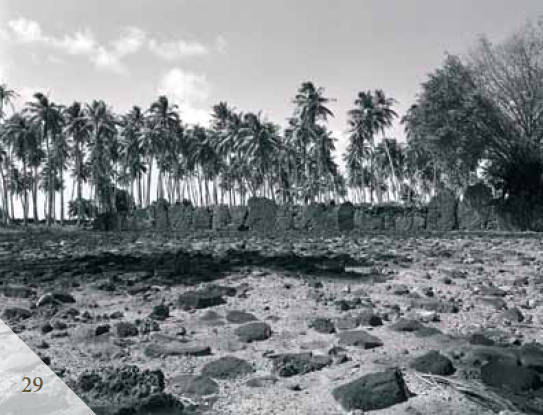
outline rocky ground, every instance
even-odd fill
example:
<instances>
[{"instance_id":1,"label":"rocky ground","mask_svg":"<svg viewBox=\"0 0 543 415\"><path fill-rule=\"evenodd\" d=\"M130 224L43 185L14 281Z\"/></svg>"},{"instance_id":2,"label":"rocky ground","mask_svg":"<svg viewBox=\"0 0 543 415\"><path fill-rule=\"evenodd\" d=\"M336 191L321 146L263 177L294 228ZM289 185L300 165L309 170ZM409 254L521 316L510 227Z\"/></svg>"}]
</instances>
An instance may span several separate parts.
<instances>
[{"instance_id":1,"label":"rocky ground","mask_svg":"<svg viewBox=\"0 0 543 415\"><path fill-rule=\"evenodd\" d=\"M256 237L181 239L157 235L109 234L75 231L5 231L0 237L0 317L32 347L98 414L348 414L482 414L543 413L543 351L542 276L543 254L539 235L455 234L412 237L355 235L330 238L292 237L260 238Z\"/></svg>"}]
</instances>

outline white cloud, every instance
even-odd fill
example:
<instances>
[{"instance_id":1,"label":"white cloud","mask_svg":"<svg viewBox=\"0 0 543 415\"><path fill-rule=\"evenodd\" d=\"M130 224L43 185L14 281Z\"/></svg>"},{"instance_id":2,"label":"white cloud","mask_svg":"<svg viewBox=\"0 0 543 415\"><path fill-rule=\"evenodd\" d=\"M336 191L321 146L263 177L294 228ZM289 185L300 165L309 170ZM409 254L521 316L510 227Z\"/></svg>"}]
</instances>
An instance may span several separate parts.
<instances>
[{"instance_id":1,"label":"white cloud","mask_svg":"<svg viewBox=\"0 0 543 415\"><path fill-rule=\"evenodd\" d=\"M95 51L97 47L97 43L92 33L88 29L84 31L78 31L73 35L66 35L61 39L52 39L52 44L58 48L65 51L70 54L77 55L92 55Z\"/></svg>"},{"instance_id":2,"label":"white cloud","mask_svg":"<svg viewBox=\"0 0 543 415\"><path fill-rule=\"evenodd\" d=\"M224 36L220 35L216 38L215 42L215 46L218 52L222 54L226 53L226 49L228 45L228 44Z\"/></svg>"},{"instance_id":3,"label":"white cloud","mask_svg":"<svg viewBox=\"0 0 543 415\"><path fill-rule=\"evenodd\" d=\"M168 42L160 42L154 39L150 39L148 44L150 52L163 59L169 61L187 57L200 56L208 53L208 49L201 43L194 41L179 40Z\"/></svg>"},{"instance_id":4,"label":"white cloud","mask_svg":"<svg viewBox=\"0 0 543 415\"><path fill-rule=\"evenodd\" d=\"M116 53L117 56L124 56L135 53L140 50L144 43L147 37L146 33L142 30L136 27L126 27L122 32L120 37L112 43L113 49Z\"/></svg>"},{"instance_id":5,"label":"white cloud","mask_svg":"<svg viewBox=\"0 0 543 415\"><path fill-rule=\"evenodd\" d=\"M185 71L179 68L173 68L164 75L160 81L156 92L161 95L165 95L174 103L178 105L181 113L181 118L186 122L193 124L199 123L206 126L210 119L209 110L206 109L206 101L209 96L210 85L205 76L203 75Z\"/></svg>"},{"instance_id":6,"label":"white cloud","mask_svg":"<svg viewBox=\"0 0 543 415\"><path fill-rule=\"evenodd\" d=\"M13 20L8 21L8 26L11 30L17 37L21 41L31 43L29 42L47 41L47 39L43 34L40 25L35 21L20 17L20 18Z\"/></svg>"}]
</instances>

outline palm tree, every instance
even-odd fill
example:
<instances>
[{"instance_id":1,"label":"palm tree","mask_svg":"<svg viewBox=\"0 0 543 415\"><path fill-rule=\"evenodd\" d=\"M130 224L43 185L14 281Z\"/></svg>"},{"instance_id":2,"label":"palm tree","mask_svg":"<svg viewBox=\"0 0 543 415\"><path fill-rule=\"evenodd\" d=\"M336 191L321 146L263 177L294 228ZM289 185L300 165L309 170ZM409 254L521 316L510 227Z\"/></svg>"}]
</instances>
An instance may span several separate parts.
<instances>
[{"instance_id":1,"label":"palm tree","mask_svg":"<svg viewBox=\"0 0 543 415\"><path fill-rule=\"evenodd\" d=\"M129 194L133 198L134 192L134 185L137 184L139 207L143 207L142 182L142 176L146 171L146 167L144 162L143 131L145 123L145 117L140 107L134 106L123 118L123 127L121 135L120 148L120 153L122 168L130 187Z\"/></svg>"},{"instance_id":2,"label":"palm tree","mask_svg":"<svg viewBox=\"0 0 543 415\"><path fill-rule=\"evenodd\" d=\"M48 167L47 170L48 174L47 181L48 185L47 190L48 194L47 203L47 225L49 226L54 216L54 210L53 212L55 187L52 185L55 181L56 168L53 162L53 134L57 133L61 130L62 120L61 109L46 96L39 92L34 94L34 101L27 103L25 110L30 116L30 120L40 128L41 136L41 142L46 142L46 154Z\"/></svg>"},{"instance_id":3,"label":"palm tree","mask_svg":"<svg viewBox=\"0 0 543 415\"><path fill-rule=\"evenodd\" d=\"M71 138L71 146L69 149L69 156L73 159L74 163L72 171L72 176L75 180L76 184L76 201L74 205L76 212L83 212L83 204L82 185L88 180L89 174L85 159L86 147L89 142L91 131L90 126L87 122L85 111L83 106L79 102L75 102L64 110L65 126L65 134ZM80 226L82 215L77 214L77 224Z\"/></svg>"},{"instance_id":4,"label":"palm tree","mask_svg":"<svg viewBox=\"0 0 543 415\"><path fill-rule=\"evenodd\" d=\"M5 107L9 105L13 108L13 100L19 95L15 91L11 89L3 82L0 86L0 123L5 119Z\"/></svg>"}]
</instances>

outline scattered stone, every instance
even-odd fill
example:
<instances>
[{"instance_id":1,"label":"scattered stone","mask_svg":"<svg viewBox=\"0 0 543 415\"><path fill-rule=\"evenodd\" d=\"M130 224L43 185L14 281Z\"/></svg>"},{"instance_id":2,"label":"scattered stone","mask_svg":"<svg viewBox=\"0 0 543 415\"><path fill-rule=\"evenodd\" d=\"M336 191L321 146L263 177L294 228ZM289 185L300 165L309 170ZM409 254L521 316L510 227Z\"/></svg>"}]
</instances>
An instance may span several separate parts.
<instances>
[{"instance_id":1,"label":"scattered stone","mask_svg":"<svg viewBox=\"0 0 543 415\"><path fill-rule=\"evenodd\" d=\"M241 324L246 323L252 321L256 321L258 320L253 314L243 311L233 310L228 312L226 316L226 320L231 323L237 324Z\"/></svg>"},{"instance_id":2,"label":"scattered stone","mask_svg":"<svg viewBox=\"0 0 543 415\"><path fill-rule=\"evenodd\" d=\"M524 316L520 310L516 307L513 307L501 313L500 318L505 321L510 322L518 323L524 321Z\"/></svg>"},{"instance_id":3,"label":"scattered stone","mask_svg":"<svg viewBox=\"0 0 543 415\"><path fill-rule=\"evenodd\" d=\"M534 342L524 344L520 349L519 354L519 359L521 364L526 367L535 370L540 373L543 373L543 345L539 343Z\"/></svg>"},{"instance_id":4,"label":"scattered stone","mask_svg":"<svg viewBox=\"0 0 543 415\"><path fill-rule=\"evenodd\" d=\"M478 300L483 303L493 307L498 310L505 309L507 308L507 304L505 300L503 298L499 297L477 297Z\"/></svg>"},{"instance_id":5,"label":"scattered stone","mask_svg":"<svg viewBox=\"0 0 543 415\"><path fill-rule=\"evenodd\" d=\"M174 341L166 343L151 343L144 349L144 353L147 357L154 358L158 358L164 356L206 356L211 354L211 348L206 345L187 345L184 343Z\"/></svg>"},{"instance_id":6,"label":"scattered stone","mask_svg":"<svg viewBox=\"0 0 543 415\"><path fill-rule=\"evenodd\" d=\"M14 298L27 298L34 297L36 294L35 290L24 286L18 285L5 285L1 290L4 296Z\"/></svg>"},{"instance_id":7,"label":"scattered stone","mask_svg":"<svg viewBox=\"0 0 543 415\"><path fill-rule=\"evenodd\" d=\"M150 315L148 316L152 319L162 321L169 317L169 308L167 305L163 304L159 304L159 305L154 306Z\"/></svg>"},{"instance_id":8,"label":"scattered stone","mask_svg":"<svg viewBox=\"0 0 543 415\"><path fill-rule=\"evenodd\" d=\"M474 333L470 335L468 340L470 344L475 345L491 346L495 344L494 340L490 338L486 335L483 333Z\"/></svg>"},{"instance_id":9,"label":"scattered stone","mask_svg":"<svg viewBox=\"0 0 543 415\"><path fill-rule=\"evenodd\" d=\"M222 296L217 290L204 289L197 291L188 291L180 295L177 302L180 307L185 310L198 309L206 308L215 306L227 303Z\"/></svg>"},{"instance_id":10,"label":"scattered stone","mask_svg":"<svg viewBox=\"0 0 543 415\"><path fill-rule=\"evenodd\" d=\"M16 307L9 307L3 310L2 317L4 320L13 321L19 321L21 320L30 318L32 316L32 312L29 310L24 308Z\"/></svg>"},{"instance_id":11,"label":"scattered stone","mask_svg":"<svg viewBox=\"0 0 543 415\"><path fill-rule=\"evenodd\" d=\"M54 330L51 324L50 323L46 323L40 327L42 328L40 329L42 334L46 334Z\"/></svg>"},{"instance_id":12,"label":"scattered stone","mask_svg":"<svg viewBox=\"0 0 543 415\"><path fill-rule=\"evenodd\" d=\"M354 346L361 347L365 349L371 349L377 347L383 346L383 342L377 337L372 335L367 332L362 330L356 331L345 331L338 334L339 342L340 345L349 346Z\"/></svg>"},{"instance_id":13,"label":"scattered stone","mask_svg":"<svg viewBox=\"0 0 543 415\"><path fill-rule=\"evenodd\" d=\"M347 315L337 319L335 325L338 330L352 330L358 327L360 323L360 318L356 316L348 315Z\"/></svg>"},{"instance_id":14,"label":"scattered stone","mask_svg":"<svg viewBox=\"0 0 543 415\"><path fill-rule=\"evenodd\" d=\"M410 366L419 372L445 376L451 375L456 371L451 360L437 351L432 350L416 358L412 361Z\"/></svg>"},{"instance_id":15,"label":"scattered stone","mask_svg":"<svg viewBox=\"0 0 543 415\"><path fill-rule=\"evenodd\" d=\"M202 375L217 379L232 379L246 375L250 373L254 372L254 367L246 361L233 356L226 356L208 363L202 368Z\"/></svg>"},{"instance_id":16,"label":"scattered stone","mask_svg":"<svg viewBox=\"0 0 543 415\"><path fill-rule=\"evenodd\" d=\"M292 353L280 354L274 357L273 362L273 372L282 377L288 377L320 370L332 363L332 359L328 356L324 355L314 355L310 352L306 353Z\"/></svg>"},{"instance_id":17,"label":"scattered stone","mask_svg":"<svg viewBox=\"0 0 543 415\"><path fill-rule=\"evenodd\" d=\"M273 376L259 376L261 377L256 377L248 380L246 383L247 386L257 388L263 388L273 386L279 380L275 377Z\"/></svg>"},{"instance_id":18,"label":"scattered stone","mask_svg":"<svg viewBox=\"0 0 543 415\"><path fill-rule=\"evenodd\" d=\"M367 327L368 326L375 327L383 325L383 322L381 317L373 312L373 310L364 310L358 315L359 325Z\"/></svg>"},{"instance_id":19,"label":"scattered stone","mask_svg":"<svg viewBox=\"0 0 543 415\"><path fill-rule=\"evenodd\" d=\"M110 331L111 326L108 324L103 324L105 325L100 325L95 328L95 335L98 336L102 335L103 334L109 333Z\"/></svg>"},{"instance_id":20,"label":"scattered stone","mask_svg":"<svg viewBox=\"0 0 543 415\"><path fill-rule=\"evenodd\" d=\"M407 401L411 395L406 386L401 373L398 369L393 369L381 372L371 373L351 382L336 388L332 391L333 396L341 405L346 411L350 411L360 409L364 411L368 411L386 408L399 403Z\"/></svg>"},{"instance_id":21,"label":"scattered stone","mask_svg":"<svg viewBox=\"0 0 543 415\"><path fill-rule=\"evenodd\" d=\"M417 320L411 319L399 318L396 322L389 326L392 330L402 332L413 332L418 331L426 327Z\"/></svg>"},{"instance_id":22,"label":"scattered stone","mask_svg":"<svg viewBox=\"0 0 543 415\"><path fill-rule=\"evenodd\" d=\"M272 332L271 328L267 323L261 322L254 322L252 323L248 323L237 328L236 328L234 332L238 337L242 341L248 343L258 341L266 340L271 337Z\"/></svg>"},{"instance_id":23,"label":"scattered stone","mask_svg":"<svg viewBox=\"0 0 543 415\"><path fill-rule=\"evenodd\" d=\"M139 333L138 329L135 324L125 321L121 321L115 325L116 335L119 337L124 338L133 336L137 336Z\"/></svg>"},{"instance_id":24,"label":"scattered stone","mask_svg":"<svg viewBox=\"0 0 543 415\"><path fill-rule=\"evenodd\" d=\"M314 329L316 331L323 334L327 334L334 333L335 329L334 325L330 319L326 318L317 318L310 322L309 327Z\"/></svg>"},{"instance_id":25,"label":"scattered stone","mask_svg":"<svg viewBox=\"0 0 543 415\"><path fill-rule=\"evenodd\" d=\"M507 361L498 360L492 361L481 367L481 377L484 383L490 386L502 388L516 392L520 392L539 389L543 384L539 375L536 371Z\"/></svg>"},{"instance_id":26,"label":"scattered stone","mask_svg":"<svg viewBox=\"0 0 543 415\"><path fill-rule=\"evenodd\" d=\"M212 379L210 377L198 375L177 375L169 381L169 385L176 389L179 393L188 395L201 396L213 395L219 392L219 385Z\"/></svg>"}]
</instances>

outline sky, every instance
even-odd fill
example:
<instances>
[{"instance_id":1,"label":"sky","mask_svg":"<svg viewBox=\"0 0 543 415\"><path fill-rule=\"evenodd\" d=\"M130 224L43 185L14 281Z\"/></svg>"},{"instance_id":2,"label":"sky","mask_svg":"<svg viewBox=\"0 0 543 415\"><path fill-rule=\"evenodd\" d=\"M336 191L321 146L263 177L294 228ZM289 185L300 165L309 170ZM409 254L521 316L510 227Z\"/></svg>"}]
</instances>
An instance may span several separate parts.
<instances>
[{"instance_id":1,"label":"sky","mask_svg":"<svg viewBox=\"0 0 543 415\"><path fill-rule=\"evenodd\" d=\"M73 0L0 0L0 78L20 94L19 104L28 100L35 91L46 91L54 102L69 104L75 100L84 102L102 98L118 112L124 112L133 105L146 107L162 93L180 106L182 119L189 123L207 123L212 104L225 101L242 111L261 111L265 117L284 126L293 109L292 99L301 83L309 80L325 88L325 96L336 99L328 105L336 116L328 123L338 139L337 147L340 152L346 147L346 115L359 91L379 88L398 101L395 108L401 117L414 101L422 81L443 61L446 52L461 55L467 53L481 33L498 42L527 21L543 15L543 2L539 0L387 0L116 0L77 1ZM388 135L403 139L404 132L397 121Z\"/></svg>"}]
</instances>

